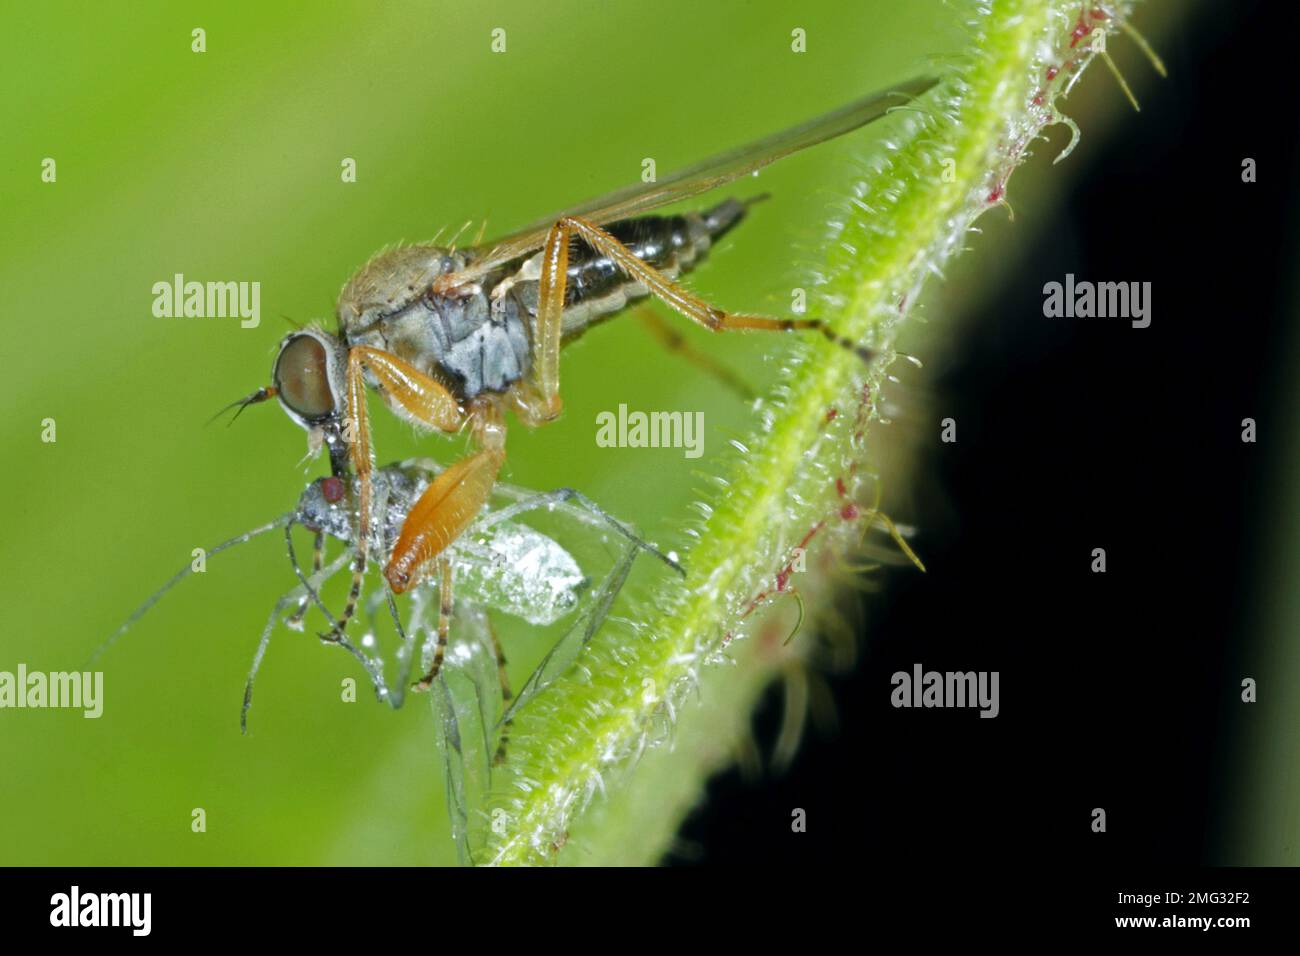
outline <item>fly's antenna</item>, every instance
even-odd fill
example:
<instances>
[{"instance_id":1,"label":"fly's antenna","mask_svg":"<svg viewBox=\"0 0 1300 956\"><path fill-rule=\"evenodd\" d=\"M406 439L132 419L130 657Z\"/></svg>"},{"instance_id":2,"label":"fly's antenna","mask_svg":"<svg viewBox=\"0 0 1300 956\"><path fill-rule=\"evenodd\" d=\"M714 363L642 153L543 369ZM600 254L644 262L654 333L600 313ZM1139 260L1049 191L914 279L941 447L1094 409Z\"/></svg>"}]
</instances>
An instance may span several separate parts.
<instances>
[{"instance_id":1,"label":"fly's antenna","mask_svg":"<svg viewBox=\"0 0 1300 956\"><path fill-rule=\"evenodd\" d=\"M262 403L278 395L276 387L263 387L246 397L235 401L224 407L209 419L206 424L210 424L233 408L237 410L228 423L228 428L241 415L244 409L251 405Z\"/></svg>"},{"instance_id":2,"label":"fly's antenna","mask_svg":"<svg viewBox=\"0 0 1300 956\"><path fill-rule=\"evenodd\" d=\"M280 318L283 320L295 330L300 331L304 328L303 324L295 320L286 314L280 312Z\"/></svg>"},{"instance_id":3,"label":"fly's antenna","mask_svg":"<svg viewBox=\"0 0 1300 956\"><path fill-rule=\"evenodd\" d=\"M118 629L95 650L82 669L87 669L92 665L131 627L146 613L175 585L194 571L192 561L174 574L168 581L137 608ZM257 536L282 526L287 526L293 519L293 514L286 514L270 522L221 543L205 551L209 557L227 549L246 542Z\"/></svg>"}]
</instances>

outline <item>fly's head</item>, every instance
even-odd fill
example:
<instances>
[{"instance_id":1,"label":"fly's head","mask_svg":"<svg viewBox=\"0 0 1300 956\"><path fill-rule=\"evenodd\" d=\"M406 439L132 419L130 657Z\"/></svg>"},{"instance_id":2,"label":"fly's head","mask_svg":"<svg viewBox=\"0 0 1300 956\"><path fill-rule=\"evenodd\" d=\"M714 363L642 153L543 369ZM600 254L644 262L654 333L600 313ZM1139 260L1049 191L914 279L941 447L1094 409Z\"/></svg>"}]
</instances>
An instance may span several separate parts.
<instances>
[{"instance_id":1,"label":"fly's head","mask_svg":"<svg viewBox=\"0 0 1300 956\"><path fill-rule=\"evenodd\" d=\"M347 462L346 407L346 351L337 338L317 329L305 329L290 334L282 340L272 371L272 391L290 418L308 433L310 451L314 454L323 444L328 447L335 474L345 471Z\"/></svg>"},{"instance_id":2,"label":"fly's head","mask_svg":"<svg viewBox=\"0 0 1300 956\"><path fill-rule=\"evenodd\" d=\"M349 463L346 405L346 376L347 352L338 338L315 328L294 331L282 340L272 370L272 385L260 389L222 410L237 409L232 422L249 406L277 398L288 416L308 433L310 455L315 455L323 445L328 447L333 473L340 476L348 471Z\"/></svg>"}]
</instances>

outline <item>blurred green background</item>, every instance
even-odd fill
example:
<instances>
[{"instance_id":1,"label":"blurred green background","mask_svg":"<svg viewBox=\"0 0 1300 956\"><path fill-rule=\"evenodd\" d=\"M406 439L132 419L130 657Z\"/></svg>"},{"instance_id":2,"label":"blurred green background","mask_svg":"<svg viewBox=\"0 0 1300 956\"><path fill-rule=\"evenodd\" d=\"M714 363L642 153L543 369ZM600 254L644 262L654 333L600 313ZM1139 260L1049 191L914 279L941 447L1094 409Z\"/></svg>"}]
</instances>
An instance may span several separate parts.
<instances>
[{"instance_id":1,"label":"blurred green background","mask_svg":"<svg viewBox=\"0 0 1300 956\"><path fill-rule=\"evenodd\" d=\"M637 178L647 156L664 172L926 70L928 57L961 47L942 0L816 4L658 0L652 3L138 3L117 8L58 2L9 8L0 54L6 94L0 106L0 286L7 327L2 382L5 626L0 634L0 670L74 670L139 602L189 559L189 554L286 511L324 462L301 463L306 437L273 405L250 410L233 428L203 424L219 407L265 383L285 321L331 320L335 294L346 278L381 246L488 216L493 234ZM0 715L0 864L427 864L453 861L427 707L392 712L363 692L357 704L340 702L340 680L361 675L353 660L307 636L279 631L260 678L250 737L240 738L237 715L249 659L268 609L294 578L274 535L212 559L205 574L184 582L105 658L105 711L97 721L73 711L6 711ZM709 454L752 422L740 400L658 346L635 320L606 325L563 355L564 419L535 433L512 429L507 481L537 489L574 485L667 544L672 543ZM762 187L774 194L691 281L732 308L782 310L822 231L847 169L882 133L877 127L765 170ZM623 402L640 409L706 409L706 461L689 462L676 450L597 450L594 416ZM237 319L153 318L151 286L180 272L188 279L261 282L261 326L242 330ZM719 339L676 325L758 386L772 379L782 344L753 338ZM380 463L423 452L450 461L460 441L418 437L372 403ZM516 685L545 648L526 628L505 628ZM793 28L807 30L807 53L790 52ZM57 420L57 443L41 443L42 419ZM57 160L57 183L40 182L44 157ZM507 52L491 53L490 31L505 28ZM340 182L340 163L356 159L357 183ZM191 810L206 810L207 832L191 832ZM193 28L206 30L206 53L191 52Z\"/></svg>"}]
</instances>

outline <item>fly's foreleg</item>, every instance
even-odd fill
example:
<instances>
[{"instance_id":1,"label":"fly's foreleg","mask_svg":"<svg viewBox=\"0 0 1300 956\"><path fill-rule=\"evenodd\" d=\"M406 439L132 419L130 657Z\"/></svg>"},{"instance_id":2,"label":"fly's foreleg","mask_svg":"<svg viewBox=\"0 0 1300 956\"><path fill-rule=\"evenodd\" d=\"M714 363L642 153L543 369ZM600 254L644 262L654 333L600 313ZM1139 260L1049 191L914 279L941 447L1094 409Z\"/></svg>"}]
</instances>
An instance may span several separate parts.
<instances>
[{"instance_id":1,"label":"fly's foreleg","mask_svg":"<svg viewBox=\"0 0 1300 956\"><path fill-rule=\"evenodd\" d=\"M374 458L366 410L364 372L368 371L377 379L385 394L414 420L428 427L449 432L458 431L464 420L464 412L447 389L406 362L384 351L364 346L355 346L349 351L346 384L348 417L345 428L349 457L357 482L358 512L352 582L346 606L332 632L340 635L355 613L363 585L370 538L372 512Z\"/></svg>"}]
</instances>

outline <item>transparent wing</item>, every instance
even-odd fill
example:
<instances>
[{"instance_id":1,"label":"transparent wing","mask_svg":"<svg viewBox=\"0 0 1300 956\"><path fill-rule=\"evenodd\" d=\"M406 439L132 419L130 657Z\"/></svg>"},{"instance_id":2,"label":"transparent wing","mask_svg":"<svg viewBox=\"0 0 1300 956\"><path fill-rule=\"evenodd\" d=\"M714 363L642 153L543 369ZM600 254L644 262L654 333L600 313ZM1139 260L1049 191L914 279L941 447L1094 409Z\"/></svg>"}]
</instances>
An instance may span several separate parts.
<instances>
[{"instance_id":1,"label":"transparent wing","mask_svg":"<svg viewBox=\"0 0 1300 956\"><path fill-rule=\"evenodd\" d=\"M866 97L824 115L752 143L728 151L648 183L637 183L539 220L515 234L483 244L490 252L456 276L470 281L496 267L541 247L550 228L564 215L577 215L601 224L632 216L717 188L802 149L830 140L867 124L935 86L937 78L919 77Z\"/></svg>"},{"instance_id":2,"label":"transparent wing","mask_svg":"<svg viewBox=\"0 0 1300 956\"><path fill-rule=\"evenodd\" d=\"M624 545L622 552L611 570L592 594L590 602L561 639L553 646L523 685L501 718L500 724L504 725L535 697L569 669L605 621L628 576L637 552L631 545Z\"/></svg>"},{"instance_id":3,"label":"transparent wing","mask_svg":"<svg viewBox=\"0 0 1300 956\"><path fill-rule=\"evenodd\" d=\"M490 786L491 762L496 746L496 727L503 702L497 671L497 661L489 631L490 625L482 609L472 605L460 605L446 664L430 688L430 701L435 720L435 738L442 757L452 835L461 864L471 865L484 837L481 815Z\"/></svg>"}]
</instances>

